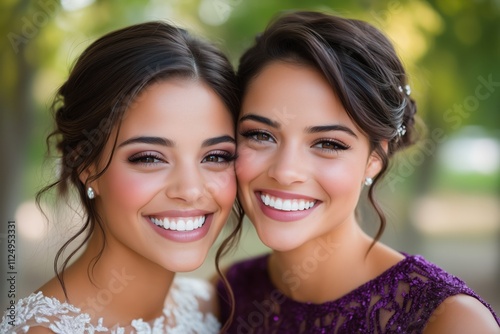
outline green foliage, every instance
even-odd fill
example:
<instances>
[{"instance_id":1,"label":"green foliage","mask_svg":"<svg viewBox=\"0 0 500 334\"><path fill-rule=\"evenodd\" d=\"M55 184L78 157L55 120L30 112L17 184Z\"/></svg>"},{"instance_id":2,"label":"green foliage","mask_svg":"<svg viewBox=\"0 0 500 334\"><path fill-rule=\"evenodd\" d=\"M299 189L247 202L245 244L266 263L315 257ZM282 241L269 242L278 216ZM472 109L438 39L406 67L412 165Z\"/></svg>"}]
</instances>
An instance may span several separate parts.
<instances>
[{"instance_id":1,"label":"green foliage","mask_svg":"<svg viewBox=\"0 0 500 334\"><path fill-rule=\"evenodd\" d=\"M475 124L488 129L499 129L498 110L500 103L500 24L500 7L495 0L473 1L431 0L330 1L318 0L314 1L288 0L269 1L219 0L194 0L184 1L136 0L124 2L117 0L99 0L79 10L67 11L55 0L3 0L0 5L0 30L3 37L0 43L0 107L2 122L19 126L19 109L23 109L27 118L35 120L35 112L49 119L48 106L55 90L62 83L77 55L93 40L104 33L126 25L148 20L166 19L185 26L216 41L229 55L236 66L240 53L251 44L257 33L263 30L270 19L280 12L293 9L322 10L369 21L383 30L393 39L410 72L414 95L419 105L419 114L431 129L441 129L446 133L452 133L469 124ZM480 78L486 79L490 76L498 86L493 86L487 98L477 100L477 106L472 104L481 83ZM30 145L38 148L19 151L31 156L28 163L39 163L40 133L35 132ZM32 110L25 110L29 104L18 102L26 96L32 97ZM458 113L458 106L468 104L469 109ZM431 162L434 155L427 157Z\"/></svg>"},{"instance_id":2,"label":"green foliage","mask_svg":"<svg viewBox=\"0 0 500 334\"><path fill-rule=\"evenodd\" d=\"M435 175L434 184L437 191L451 191L467 193L469 194L474 193L491 193L493 194L497 192L500 185L500 174L483 174L477 173L464 175L459 173L454 173L447 170L438 169Z\"/></svg>"}]
</instances>

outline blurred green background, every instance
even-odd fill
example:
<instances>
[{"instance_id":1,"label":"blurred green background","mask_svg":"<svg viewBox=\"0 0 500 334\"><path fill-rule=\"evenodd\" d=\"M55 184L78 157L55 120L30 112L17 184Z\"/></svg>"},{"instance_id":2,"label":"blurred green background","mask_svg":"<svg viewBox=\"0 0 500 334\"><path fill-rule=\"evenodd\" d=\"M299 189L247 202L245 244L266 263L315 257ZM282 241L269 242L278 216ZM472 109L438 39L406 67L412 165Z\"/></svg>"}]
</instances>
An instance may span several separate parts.
<instances>
[{"instance_id":1,"label":"blurred green background","mask_svg":"<svg viewBox=\"0 0 500 334\"><path fill-rule=\"evenodd\" d=\"M462 278L500 312L500 27L500 0L461 1L457 0L410 1L378 0L338 1L258 0L133 0L125 2L116 0L37 0L25 1L3 0L0 4L0 139L0 237L2 275L6 275L6 224L15 219L17 232L16 254L17 298L23 297L52 276L52 259L63 238L69 236L78 224L79 216L71 212L58 212L53 222L47 223L36 209L33 200L35 191L54 177L52 161L46 159L45 137L51 129L51 116L48 110L55 91L63 83L74 60L91 42L104 33L127 25L150 20L169 20L216 42L227 53L236 67L239 56L277 12L293 9L323 10L368 21L383 30L393 41L410 74L412 93L418 104L418 114L426 126L420 144L400 155L378 192L390 222L382 241L401 251L421 254ZM266 251L247 222L243 239L237 251L225 263ZM209 276L214 272L212 260L190 275ZM366 220L362 223L372 234L376 229L376 221ZM0 306L3 310L9 302L6 291L1 291ZM361 206L362 214L370 210Z\"/></svg>"}]
</instances>

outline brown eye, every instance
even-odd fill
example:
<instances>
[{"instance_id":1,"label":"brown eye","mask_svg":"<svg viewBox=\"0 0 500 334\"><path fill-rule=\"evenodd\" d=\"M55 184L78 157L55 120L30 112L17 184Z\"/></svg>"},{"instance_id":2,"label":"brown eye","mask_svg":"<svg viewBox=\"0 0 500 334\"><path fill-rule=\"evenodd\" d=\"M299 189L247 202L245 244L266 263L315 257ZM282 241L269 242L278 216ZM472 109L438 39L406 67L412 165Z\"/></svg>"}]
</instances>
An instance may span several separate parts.
<instances>
[{"instance_id":1,"label":"brown eye","mask_svg":"<svg viewBox=\"0 0 500 334\"><path fill-rule=\"evenodd\" d=\"M212 155L209 156L203 159L203 162L217 162L219 159L219 157Z\"/></svg>"},{"instance_id":2,"label":"brown eye","mask_svg":"<svg viewBox=\"0 0 500 334\"><path fill-rule=\"evenodd\" d=\"M321 148L326 149L338 149L341 147L337 144L332 142L325 142L321 143Z\"/></svg>"},{"instance_id":3,"label":"brown eye","mask_svg":"<svg viewBox=\"0 0 500 334\"><path fill-rule=\"evenodd\" d=\"M262 133L258 133L254 135L255 139L262 141L269 141L270 137L268 134L264 133L260 132Z\"/></svg>"},{"instance_id":4,"label":"brown eye","mask_svg":"<svg viewBox=\"0 0 500 334\"><path fill-rule=\"evenodd\" d=\"M271 134L268 133L264 131L258 130L252 130L241 133L242 136L248 139L258 142L275 142L275 141Z\"/></svg>"},{"instance_id":5,"label":"brown eye","mask_svg":"<svg viewBox=\"0 0 500 334\"><path fill-rule=\"evenodd\" d=\"M135 155L131 157L128 159L130 163L137 164L143 164L148 165L155 164L163 162L163 161L159 156L149 153L144 153L146 154L141 154Z\"/></svg>"},{"instance_id":6,"label":"brown eye","mask_svg":"<svg viewBox=\"0 0 500 334\"><path fill-rule=\"evenodd\" d=\"M159 161L159 160L153 157L149 156L150 157L143 157L137 160L140 162L145 163L154 163Z\"/></svg>"},{"instance_id":7,"label":"brown eye","mask_svg":"<svg viewBox=\"0 0 500 334\"><path fill-rule=\"evenodd\" d=\"M203 162L211 162L216 163L224 161L224 159L222 157L214 155L210 155L203 159Z\"/></svg>"},{"instance_id":8,"label":"brown eye","mask_svg":"<svg viewBox=\"0 0 500 334\"><path fill-rule=\"evenodd\" d=\"M211 163L215 163L220 164L229 163L235 160L235 154L229 152L223 151L217 151L210 154L209 154L203 158L202 163L207 163L205 162Z\"/></svg>"},{"instance_id":9,"label":"brown eye","mask_svg":"<svg viewBox=\"0 0 500 334\"><path fill-rule=\"evenodd\" d=\"M318 148L322 150L329 151L341 151L349 149L349 146L339 142L330 140L321 140L313 145L313 147Z\"/></svg>"}]
</instances>

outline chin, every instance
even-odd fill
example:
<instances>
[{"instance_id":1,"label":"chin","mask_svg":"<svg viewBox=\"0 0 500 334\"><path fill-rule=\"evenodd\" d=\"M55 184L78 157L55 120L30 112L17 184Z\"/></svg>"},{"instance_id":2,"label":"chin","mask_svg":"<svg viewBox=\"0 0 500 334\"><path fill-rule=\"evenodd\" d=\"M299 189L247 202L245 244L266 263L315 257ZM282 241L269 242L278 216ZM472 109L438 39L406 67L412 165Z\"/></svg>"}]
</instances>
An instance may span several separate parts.
<instances>
[{"instance_id":1,"label":"chin","mask_svg":"<svg viewBox=\"0 0 500 334\"><path fill-rule=\"evenodd\" d=\"M299 247L298 245L294 244L293 245L281 242L276 242L272 243L264 243L265 245L274 251L279 252L286 252L291 251Z\"/></svg>"},{"instance_id":2,"label":"chin","mask_svg":"<svg viewBox=\"0 0 500 334\"><path fill-rule=\"evenodd\" d=\"M169 268L172 272L182 273L185 272L191 272L199 268L203 263L203 261L200 262L196 264L191 264L185 265L187 264L182 264L171 269Z\"/></svg>"},{"instance_id":3,"label":"chin","mask_svg":"<svg viewBox=\"0 0 500 334\"><path fill-rule=\"evenodd\" d=\"M286 252L295 249L301 245L297 242L296 238L289 238L283 235L280 236L279 234L268 231L265 232L257 231L259 237L263 243L265 245L271 249L275 251L282 252Z\"/></svg>"},{"instance_id":4,"label":"chin","mask_svg":"<svg viewBox=\"0 0 500 334\"><path fill-rule=\"evenodd\" d=\"M204 260L203 258L201 261L182 261L177 263L173 263L166 267L169 271L176 272L189 272L193 271L197 269L203 264Z\"/></svg>"},{"instance_id":5,"label":"chin","mask_svg":"<svg viewBox=\"0 0 500 334\"><path fill-rule=\"evenodd\" d=\"M188 254L180 254L177 256L169 258L167 261L163 261L162 266L166 269L173 272L190 272L195 270L199 268L204 262L207 256L208 252L201 254L186 253Z\"/></svg>"}]
</instances>

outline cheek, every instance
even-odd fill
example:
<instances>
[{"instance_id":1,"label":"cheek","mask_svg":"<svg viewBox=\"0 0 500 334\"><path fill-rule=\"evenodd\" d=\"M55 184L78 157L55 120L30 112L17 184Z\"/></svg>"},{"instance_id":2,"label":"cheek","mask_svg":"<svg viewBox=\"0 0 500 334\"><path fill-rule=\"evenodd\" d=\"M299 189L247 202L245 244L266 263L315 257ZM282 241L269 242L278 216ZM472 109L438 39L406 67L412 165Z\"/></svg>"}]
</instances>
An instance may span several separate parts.
<instances>
[{"instance_id":1,"label":"cheek","mask_svg":"<svg viewBox=\"0 0 500 334\"><path fill-rule=\"evenodd\" d=\"M236 195L236 179L235 174L233 169L214 175L208 178L210 181L206 183L206 187L211 195L212 197L223 210L230 210L234 202Z\"/></svg>"},{"instance_id":2,"label":"cheek","mask_svg":"<svg viewBox=\"0 0 500 334\"><path fill-rule=\"evenodd\" d=\"M238 158L235 165L238 184L240 187L244 187L248 185L248 182L255 178L264 170L267 163L266 159L266 155L262 152L258 152L245 146L241 143L241 147L238 148Z\"/></svg>"},{"instance_id":3,"label":"cheek","mask_svg":"<svg viewBox=\"0 0 500 334\"><path fill-rule=\"evenodd\" d=\"M356 200L359 195L361 187L361 180L363 172L359 167L346 163L339 163L338 160L335 164L323 165L324 166L318 165L318 170L329 171L326 173L318 173L316 178L325 191L332 197L340 197L348 200L354 197Z\"/></svg>"},{"instance_id":4,"label":"cheek","mask_svg":"<svg viewBox=\"0 0 500 334\"><path fill-rule=\"evenodd\" d=\"M111 166L98 182L100 196L106 199L106 203L113 203L110 207L115 207L118 211L122 211L126 208L132 208L138 210L151 199L160 188L161 183L157 175L150 175L134 172L118 166Z\"/></svg>"}]
</instances>

